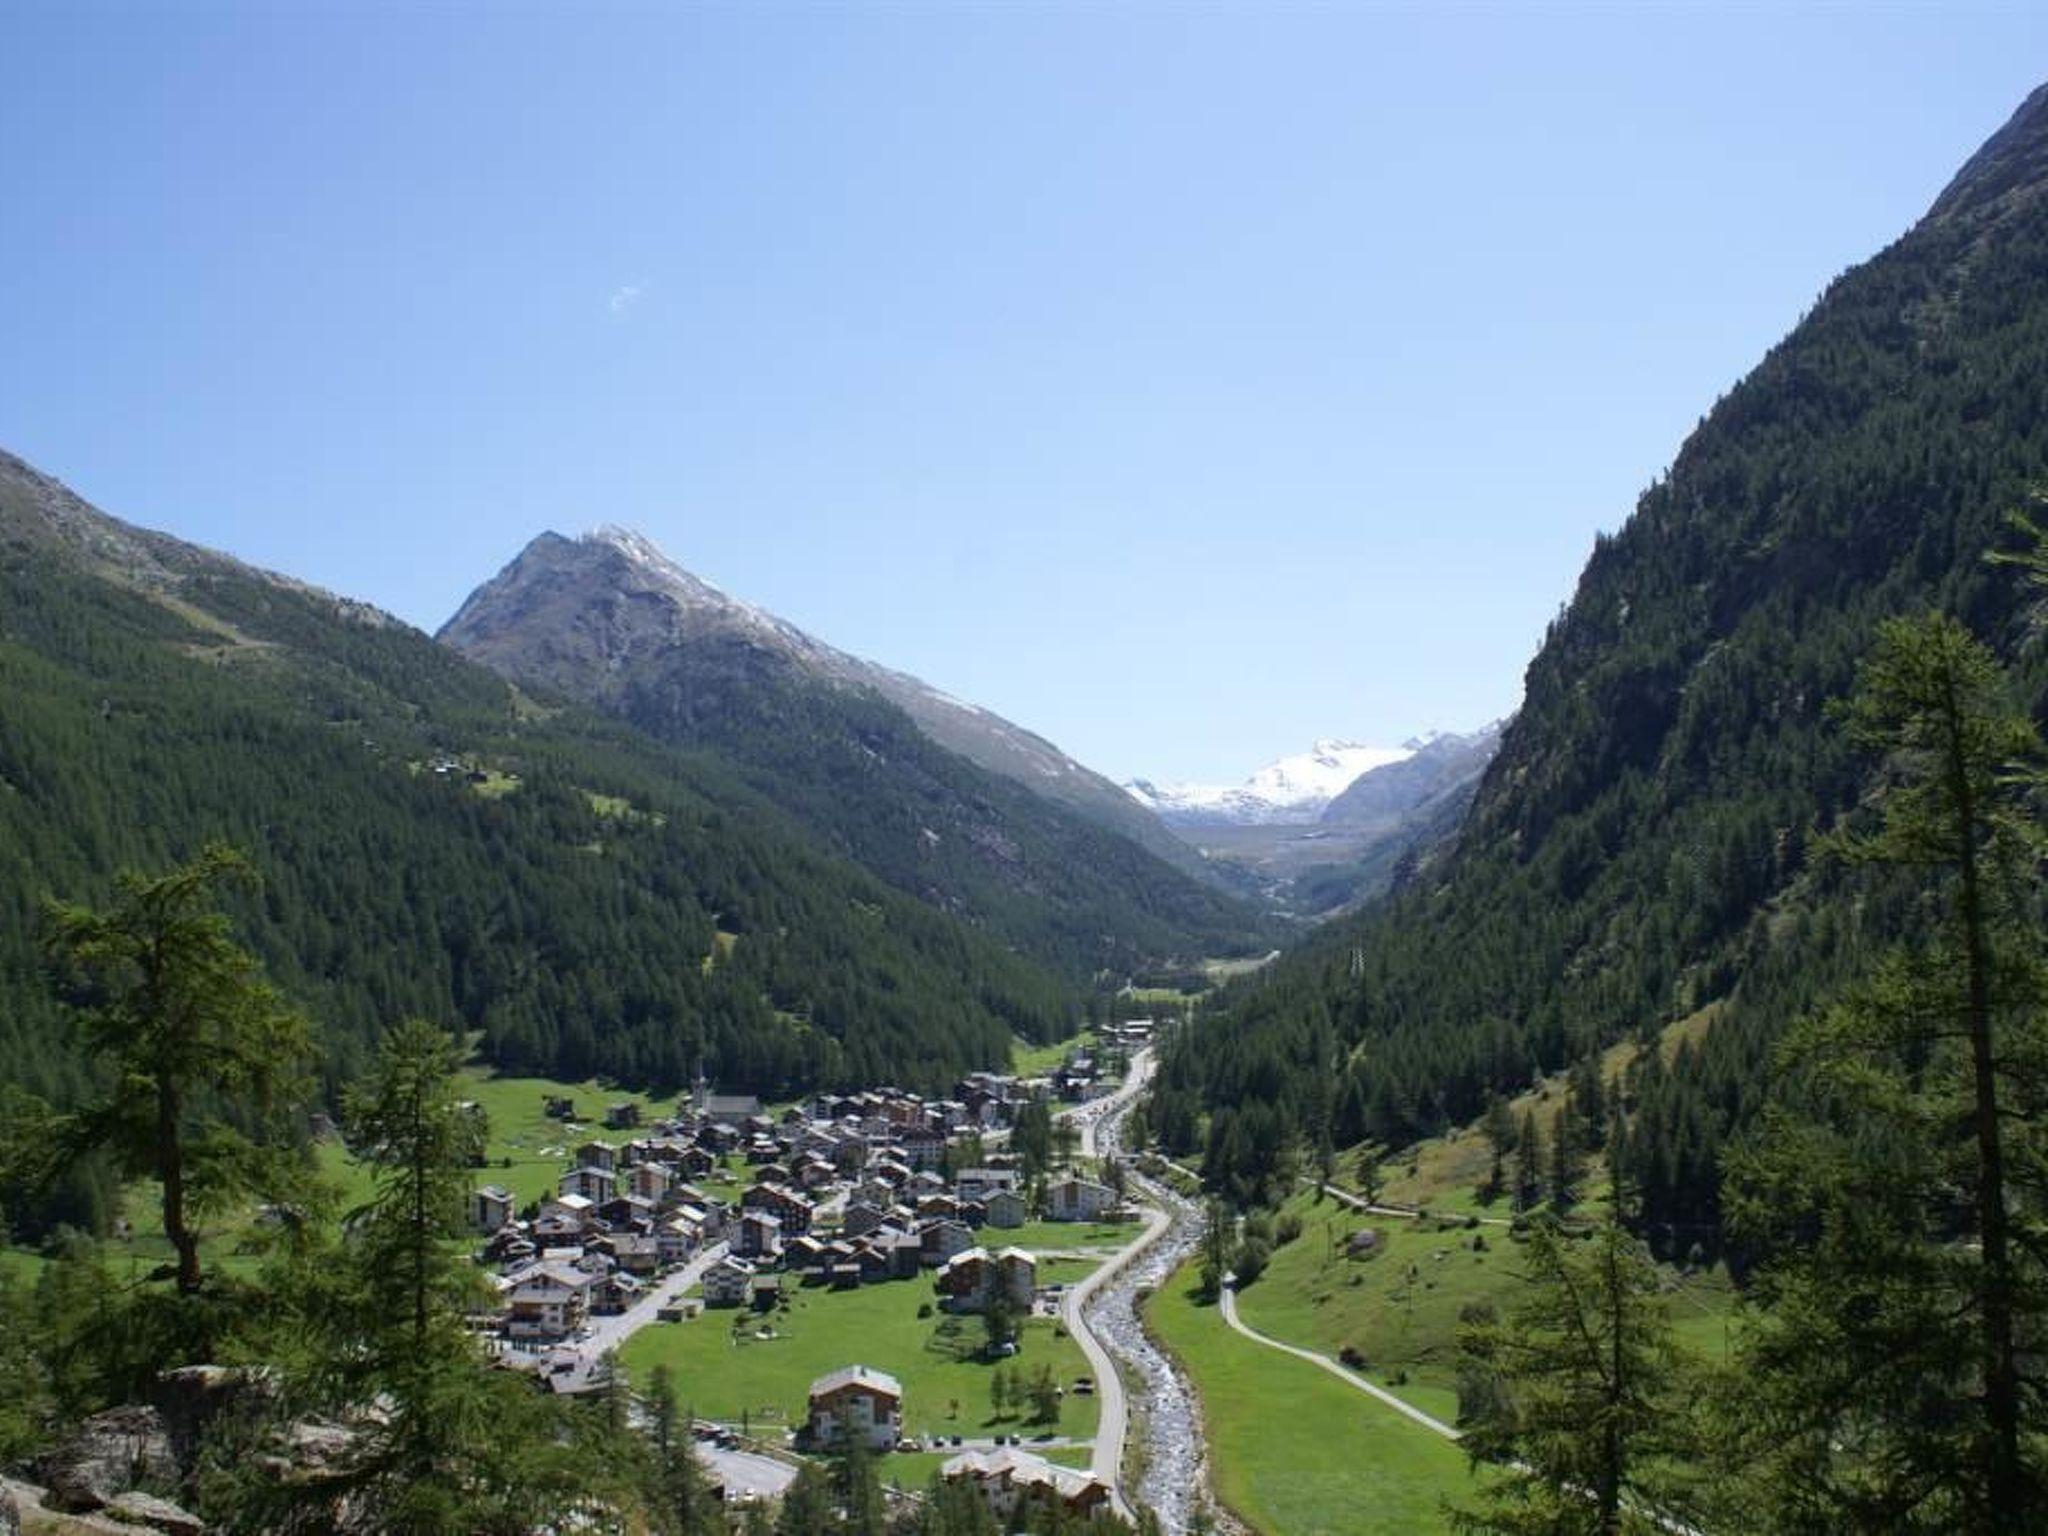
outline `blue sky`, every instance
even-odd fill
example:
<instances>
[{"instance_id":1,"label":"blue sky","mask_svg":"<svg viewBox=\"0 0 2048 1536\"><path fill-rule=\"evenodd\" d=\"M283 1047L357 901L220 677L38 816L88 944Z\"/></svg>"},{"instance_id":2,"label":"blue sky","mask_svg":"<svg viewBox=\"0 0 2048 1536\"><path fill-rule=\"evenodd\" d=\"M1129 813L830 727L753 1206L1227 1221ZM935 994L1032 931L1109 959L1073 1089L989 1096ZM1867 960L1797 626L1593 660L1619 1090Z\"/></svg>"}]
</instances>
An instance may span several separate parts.
<instances>
[{"instance_id":1,"label":"blue sky","mask_svg":"<svg viewBox=\"0 0 2048 1536\"><path fill-rule=\"evenodd\" d=\"M644 529L687 566L839 643L1001 711L1112 774L1231 779L1322 734L1381 741L1500 715L1599 530L1617 526L1696 420L1842 269L1898 235L2048 70L2048 19L2039 7L701 6L0 4L0 440L111 511L374 601L430 629L536 532L618 522Z\"/></svg>"}]
</instances>

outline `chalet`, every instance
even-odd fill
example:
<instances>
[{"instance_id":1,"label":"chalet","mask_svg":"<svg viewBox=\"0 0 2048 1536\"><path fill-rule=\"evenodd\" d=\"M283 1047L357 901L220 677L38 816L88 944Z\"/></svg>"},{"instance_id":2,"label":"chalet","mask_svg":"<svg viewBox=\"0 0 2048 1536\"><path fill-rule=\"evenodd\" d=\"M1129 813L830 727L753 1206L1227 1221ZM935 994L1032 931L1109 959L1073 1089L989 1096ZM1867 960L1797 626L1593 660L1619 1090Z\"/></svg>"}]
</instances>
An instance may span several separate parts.
<instances>
[{"instance_id":1,"label":"chalet","mask_svg":"<svg viewBox=\"0 0 2048 1536\"><path fill-rule=\"evenodd\" d=\"M675 1175L662 1162L644 1161L632 1166L627 1177L627 1187L633 1195L650 1202L659 1204L676 1181Z\"/></svg>"},{"instance_id":2,"label":"chalet","mask_svg":"<svg viewBox=\"0 0 2048 1536\"><path fill-rule=\"evenodd\" d=\"M487 1185L473 1191L469 1199L470 1224L484 1234L493 1234L513 1220L516 1210L516 1198L508 1191L497 1185Z\"/></svg>"},{"instance_id":3,"label":"chalet","mask_svg":"<svg viewBox=\"0 0 2048 1536\"><path fill-rule=\"evenodd\" d=\"M590 1307L593 1312L608 1315L623 1313L639 1300L644 1291L641 1281L629 1273L615 1271L600 1279L591 1289Z\"/></svg>"},{"instance_id":4,"label":"chalet","mask_svg":"<svg viewBox=\"0 0 2048 1536\"><path fill-rule=\"evenodd\" d=\"M506 1224L492 1234L483 1251L484 1262L508 1269L524 1268L539 1253L538 1246L515 1224Z\"/></svg>"},{"instance_id":5,"label":"chalet","mask_svg":"<svg viewBox=\"0 0 2048 1536\"><path fill-rule=\"evenodd\" d=\"M1118 1195L1108 1186L1074 1176L1070 1176L1050 1185L1046 1194L1048 1218L1055 1221L1099 1221L1118 1205Z\"/></svg>"},{"instance_id":6,"label":"chalet","mask_svg":"<svg viewBox=\"0 0 2048 1536\"><path fill-rule=\"evenodd\" d=\"M953 1456L941 1465L939 1476L948 1483L972 1485L978 1492L992 1517L1006 1530L1016 1528L1026 1510L1052 1505L1068 1516L1095 1520L1110 1510L1112 1494L1108 1485L1085 1470L1063 1467L1015 1447L1000 1447L990 1451L972 1450Z\"/></svg>"},{"instance_id":7,"label":"chalet","mask_svg":"<svg viewBox=\"0 0 2048 1536\"><path fill-rule=\"evenodd\" d=\"M761 1210L746 1210L741 1215L734 1245L736 1252L741 1256L769 1263L780 1262L783 1250L783 1232L781 1220L771 1213Z\"/></svg>"},{"instance_id":8,"label":"chalet","mask_svg":"<svg viewBox=\"0 0 2048 1536\"><path fill-rule=\"evenodd\" d=\"M632 1195L618 1195L601 1203L597 1209L598 1218L611 1230L651 1231L658 1212L651 1202Z\"/></svg>"},{"instance_id":9,"label":"chalet","mask_svg":"<svg viewBox=\"0 0 2048 1536\"><path fill-rule=\"evenodd\" d=\"M550 1242L579 1238L596 1223L595 1202L585 1195L567 1193L542 1203L534 1224L534 1238L544 1245Z\"/></svg>"},{"instance_id":10,"label":"chalet","mask_svg":"<svg viewBox=\"0 0 2048 1536\"><path fill-rule=\"evenodd\" d=\"M755 1265L742 1258L726 1255L705 1272L701 1282L706 1307L740 1306L747 1303L756 1274Z\"/></svg>"},{"instance_id":11,"label":"chalet","mask_svg":"<svg viewBox=\"0 0 2048 1536\"><path fill-rule=\"evenodd\" d=\"M985 1202L989 1194L999 1190L1015 1190L1019 1183L1019 1171L1009 1168L983 1168L965 1169L956 1177L955 1194L961 1200L977 1200Z\"/></svg>"},{"instance_id":12,"label":"chalet","mask_svg":"<svg viewBox=\"0 0 2048 1536\"><path fill-rule=\"evenodd\" d=\"M693 1179L708 1176L718 1167L718 1158L707 1148L699 1143L685 1147L671 1160L671 1164L683 1177Z\"/></svg>"},{"instance_id":13,"label":"chalet","mask_svg":"<svg viewBox=\"0 0 2048 1536\"><path fill-rule=\"evenodd\" d=\"M546 1118L569 1121L576 1119L575 1103L573 1097L543 1095L543 1111Z\"/></svg>"},{"instance_id":14,"label":"chalet","mask_svg":"<svg viewBox=\"0 0 2048 1536\"><path fill-rule=\"evenodd\" d=\"M809 1391L808 1439L813 1446L825 1447L860 1442L880 1451L891 1448L901 1439L903 1402L902 1385L892 1376L865 1366L855 1364L815 1380Z\"/></svg>"},{"instance_id":15,"label":"chalet","mask_svg":"<svg viewBox=\"0 0 2048 1536\"><path fill-rule=\"evenodd\" d=\"M825 1266L826 1245L817 1238L807 1235L801 1235L788 1240L784 1245L783 1256L788 1269L804 1272L821 1271Z\"/></svg>"},{"instance_id":16,"label":"chalet","mask_svg":"<svg viewBox=\"0 0 2048 1536\"><path fill-rule=\"evenodd\" d=\"M865 1199L854 1199L845 1207L840 1230L849 1237L858 1237L879 1228L887 1219L887 1208Z\"/></svg>"},{"instance_id":17,"label":"chalet","mask_svg":"<svg viewBox=\"0 0 2048 1536\"><path fill-rule=\"evenodd\" d=\"M609 1129L620 1130L636 1128L641 1124L641 1110L639 1104L629 1101L621 1101L608 1106L605 1117L605 1124Z\"/></svg>"},{"instance_id":18,"label":"chalet","mask_svg":"<svg viewBox=\"0 0 2048 1536\"><path fill-rule=\"evenodd\" d=\"M927 1267L936 1267L973 1246L973 1233L965 1224L954 1220L940 1220L923 1226L918 1235L922 1263Z\"/></svg>"},{"instance_id":19,"label":"chalet","mask_svg":"<svg viewBox=\"0 0 2048 1536\"><path fill-rule=\"evenodd\" d=\"M601 1140L591 1140L574 1149L577 1166L603 1169L608 1172L616 1172L619 1164L618 1149L611 1143Z\"/></svg>"},{"instance_id":20,"label":"chalet","mask_svg":"<svg viewBox=\"0 0 2048 1536\"><path fill-rule=\"evenodd\" d=\"M558 1191L563 1195L577 1195L596 1203L612 1198L616 1188L616 1177L610 1170L593 1165L580 1165L565 1172L558 1181Z\"/></svg>"},{"instance_id":21,"label":"chalet","mask_svg":"<svg viewBox=\"0 0 2048 1536\"><path fill-rule=\"evenodd\" d=\"M867 1246L885 1261L888 1279L908 1279L916 1276L924 1269L922 1236L911 1232L884 1229L866 1238Z\"/></svg>"},{"instance_id":22,"label":"chalet","mask_svg":"<svg viewBox=\"0 0 2048 1536\"><path fill-rule=\"evenodd\" d=\"M985 1200L985 1224L1001 1230L1023 1226L1028 1216L1027 1202L1022 1194L1013 1189L993 1191Z\"/></svg>"},{"instance_id":23,"label":"chalet","mask_svg":"<svg viewBox=\"0 0 2048 1536\"><path fill-rule=\"evenodd\" d=\"M556 1340L570 1336L583 1325L589 1308L594 1277L576 1267L552 1262L543 1262L509 1278L505 1333L516 1340Z\"/></svg>"},{"instance_id":24,"label":"chalet","mask_svg":"<svg viewBox=\"0 0 2048 1536\"><path fill-rule=\"evenodd\" d=\"M617 1269L634 1275L649 1276L656 1274L661 1266L661 1246L655 1236L613 1232L593 1239L587 1246L589 1250L609 1255Z\"/></svg>"},{"instance_id":25,"label":"chalet","mask_svg":"<svg viewBox=\"0 0 2048 1536\"><path fill-rule=\"evenodd\" d=\"M774 1184L755 1184L742 1195L742 1208L751 1211L764 1211L777 1217L785 1233L793 1236L810 1232L816 1205L807 1197L783 1186Z\"/></svg>"},{"instance_id":26,"label":"chalet","mask_svg":"<svg viewBox=\"0 0 2048 1536\"><path fill-rule=\"evenodd\" d=\"M1029 1311L1036 1288L1036 1259L1023 1249L1006 1248L996 1253L978 1247L969 1249L948 1260L939 1270L935 1283L948 1311L977 1313L988 1311L999 1299L1017 1314Z\"/></svg>"},{"instance_id":27,"label":"chalet","mask_svg":"<svg viewBox=\"0 0 2048 1536\"><path fill-rule=\"evenodd\" d=\"M699 1246L699 1227L680 1214L660 1223L654 1234L659 1262L663 1267L672 1267L686 1262Z\"/></svg>"},{"instance_id":28,"label":"chalet","mask_svg":"<svg viewBox=\"0 0 2048 1536\"><path fill-rule=\"evenodd\" d=\"M916 1202L915 1211L919 1221L931 1221L945 1219L961 1219L961 1203L950 1195L936 1193L923 1196Z\"/></svg>"}]
</instances>

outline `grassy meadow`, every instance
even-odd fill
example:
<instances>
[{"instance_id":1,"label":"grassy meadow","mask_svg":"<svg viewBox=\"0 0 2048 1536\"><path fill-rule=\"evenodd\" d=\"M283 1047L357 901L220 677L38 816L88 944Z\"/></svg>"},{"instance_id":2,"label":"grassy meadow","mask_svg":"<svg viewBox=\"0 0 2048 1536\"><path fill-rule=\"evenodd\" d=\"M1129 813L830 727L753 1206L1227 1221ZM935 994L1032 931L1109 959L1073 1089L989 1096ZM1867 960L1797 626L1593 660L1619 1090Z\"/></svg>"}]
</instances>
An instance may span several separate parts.
<instances>
[{"instance_id":1,"label":"grassy meadow","mask_svg":"<svg viewBox=\"0 0 2048 1536\"><path fill-rule=\"evenodd\" d=\"M1231 1332L1216 1306L1195 1299L1196 1267L1192 1262L1173 1274L1146 1302L1146 1320L1198 1385L1211 1449L1213 1482L1219 1499L1258 1531L1271 1536L1393 1536L1447 1530L1443 1501L1468 1497L1471 1485L1465 1455L1454 1445L1308 1363Z\"/></svg>"},{"instance_id":2,"label":"grassy meadow","mask_svg":"<svg viewBox=\"0 0 2048 1536\"><path fill-rule=\"evenodd\" d=\"M810 1382L833 1370L856 1362L894 1375L904 1386L906 1432L981 1437L1002 1433L1092 1438L1099 1413L1095 1397L1067 1395L1056 1424L1033 1424L1025 1411L994 1417L989 1386L996 1366L977 1357L984 1337L981 1319L938 1313L929 1280L906 1280L845 1291L791 1289L784 1310L768 1318L722 1309L682 1322L650 1325L631 1338L620 1357L633 1379L644 1382L656 1363L670 1366L683 1399L701 1416L735 1422L745 1416L757 1429L803 1422ZM1028 1375L1047 1365L1064 1388L1091 1371L1080 1348L1051 1318L1033 1318L1021 1329L1019 1353L1002 1367ZM1091 1266L1067 1260L1040 1279L1076 1279Z\"/></svg>"}]
</instances>

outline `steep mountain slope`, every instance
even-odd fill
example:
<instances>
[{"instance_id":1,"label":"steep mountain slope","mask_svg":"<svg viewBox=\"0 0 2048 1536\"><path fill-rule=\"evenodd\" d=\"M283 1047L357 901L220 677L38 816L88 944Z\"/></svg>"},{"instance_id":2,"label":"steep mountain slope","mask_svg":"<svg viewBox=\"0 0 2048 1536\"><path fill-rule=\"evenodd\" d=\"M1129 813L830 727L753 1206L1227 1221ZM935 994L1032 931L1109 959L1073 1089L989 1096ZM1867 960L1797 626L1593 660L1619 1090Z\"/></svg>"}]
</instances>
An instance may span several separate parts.
<instances>
[{"instance_id":1,"label":"steep mountain slope","mask_svg":"<svg viewBox=\"0 0 2048 1536\"><path fill-rule=\"evenodd\" d=\"M1079 999L995 942L818 850L805 832L722 769L583 711L541 707L493 674L379 612L106 517L18 459L0 454L0 1077L64 1098L83 1070L35 949L42 898L100 898L121 866L159 868L220 837L249 849L265 883L236 913L278 979L316 1018L334 1075L351 1074L376 1031L412 1011L475 1029L495 1061L577 1078L600 1069L651 1083L685 1081L699 1063L724 1080L775 1091L814 1081L945 1080L958 1069L1003 1061L1014 1029L1045 1039L1072 1027Z\"/></svg>"},{"instance_id":2,"label":"steep mountain slope","mask_svg":"<svg viewBox=\"0 0 2048 1536\"><path fill-rule=\"evenodd\" d=\"M1430 802L1481 776L1498 747L1502 724L1496 722L1469 733L1439 733L1413 743L1407 756L1364 773L1326 804L1317 820L1324 824L1388 828L1408 819Z\"/></svg>"},{"instance_id":3,"label":"steep mountain slope","mask_svg":"<svg viewBox=\"0 0 2048 1536\"><path fill-rule=\"evenodd\" d=\"M2026 640L2026 600L2011 573L1983 558L2010 537L2001 519L2048 479L2048 89L2041 90L1961 172L1910 234L1832 284L1804 321L1710 412L1619 534L1599 541L1573 598L1528 669L1526 698L1480 788L1454 854L1392 900L1269 971L1168 1065L1162 1111L1183 1141L1193 1134L1195 1095L1216 1107L1209 1145L1219 1176L1256 1178L1288 1124L1324 1125L1339 1142L1368 1134L1398 1142L1478 1112L1488 1091L1511 1089L1606 1042L1689 1016L1712 1028L1633 1090L1625 1141L1648 1225L1671 1235L1714 1231L1718 1148L1768 1091L1767 1050L1788 1016L1865 964L1872 947L1904 926L1906 896L1814 859L1813 841L1855 803L1873 771L1827 722L1883 616L1940 605L2021 663L2030 698L2040 698L2043 666Z\"/></svg>"},{"instance_id":4,"label":"steep mountain slope","mask_svg":"<svg viewBox=\"0 0 2048 1536\"><path fill-rule=\"evenodd\" d=\"M1164 959L1245 950L1260 922L1249 910L1039 790L1086 785L1092 777L1042 742L902 676L840 653L769 613L724 595L634 535L609 528L576 540L545 533L467 600L441 632L442 641L528 687L591 703L672 742L711 751L839 850L902 890L973 921L1076 980L1104 971L1124 973ZM984 756L1000 741L1013 766L1028 762L1034 790L940 745L919 721L940 716L954 732L970 720ZM1125 799L1123 812L1171 837Z\"/></svg>"},{"instance_id":5,"label":"steep mountain slope","mask_svg":"<svg viewBox=\"0 0 2048 1536\"><path fill-rule=\"evenodd\" d=\"M1115 785L1067 756L1043 738L985 709L954 698L919 679L834 648L765 610L735 598L676 563L642 534L608 525L574 541L550 532L537 538L494 581L477 590L442 630L439 638L509 674L542 678L575 694L587 682L590 657L579 648L600 638L589 605L618 597L628 606L654 605L661 623L647 630L613 613L614 636L658 649L665 641L697 647L738 647L785 659L797 673L852 689L871 689L902 710L938 745L1116 832L1189 872L1202 873L1201 860Z\"/></svg>"}]
</instances>

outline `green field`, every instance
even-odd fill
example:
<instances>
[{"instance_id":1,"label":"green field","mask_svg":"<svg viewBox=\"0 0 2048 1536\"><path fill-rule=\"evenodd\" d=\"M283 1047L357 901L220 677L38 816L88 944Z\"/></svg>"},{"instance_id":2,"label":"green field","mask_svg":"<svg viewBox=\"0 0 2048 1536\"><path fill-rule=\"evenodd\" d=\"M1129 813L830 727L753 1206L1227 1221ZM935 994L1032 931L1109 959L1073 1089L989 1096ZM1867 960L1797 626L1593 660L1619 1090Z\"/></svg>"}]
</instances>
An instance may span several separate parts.
<instances>
[{"instance_id":1,"label":"green field","mask_svg":"<svg viewBox=\"0 0 2048 1536\"><path fill-rule=\"evenodd\" d=\"M1145 1231L1144 1224L1136 1222L1122 1224L1034 1221L1015 1228L983 1227L977 1239L990 1248L1015 1246L1031 1251L1088 1250L1114 1251L1128 1245Z\"/></svg>"},{"instance_id":2,"label":"green field","mask_svg":"<svg viewBox=\"0 0 2048 1536\"><path fill-rule=\"evenodd\" d=\"M679 1396L701 1416L728 1422L746 1416L757 1430L802 1422L810 1382L833 1370L856 1362L893 1374L904 1386L907 1433L975 1436L1052 1433L1081 1439L1093 1436L1099 1411L1094 1397L1066 1397L1057 1424L1033 1424L1016 1415L994 1420L989 1395L993 1366L974 1357L984 1335L979 1318L916 1314L935 1299L930 1284L916 1280L878 1284L853 1291L793 1290L787 1308L771 1320L776 1337L757 1340L750 1330L770 1322L728 1310L706 1312L696 1320L645 1327L624 1346L621 1363L642 1383L656 1363L666 1363L674 1373ZM1047 1364L1063 1386L1091 1372L1078 1345L1050 1319L1034 1319L1023 1327L1020 1353L1005 1366L1029 1373ZM734 1334L734 1320L742 1320L748 1332Z\"/></svg>"},{"instance_id":3,"label":"green field","mask_svg":"<svg viewBox=\"0 0 2048 1536\"><path fill-rule=\"evenodd\" d=\"M1464 1500L1472 1489L1466 1459L1457 1447L1308 1363L1282 1354L1229 1330L1216 1307L1195 1301L1193 1263L1176 1272L1146 1303L1147 1322L1188 1371L1201 1395L1217 1495L1238 1515L1267 1536L1392 1536L1445 1530L1444 1499Z\"/></svg>"},{"instance_id":4,"label":"green field","mask_svg":"<svg viewBox=\"0 0 2048 1536\"><path fill-rule=\"evenodd\" d=\"M462 1094L482 1105L491 1126L486 1167L478 1171L477 1183L498 1183L511 1191L522 1204L552 1194L576 1144L595 1138L619 1143L641 1132L605 1130L603 1114L612 1103L630 1101L640 1105L645 1119L672 1114L676 1101L673 1095L658 1099L603 1086L595 1081L570 1084L542 1078L502 1077L474 1067L464 1070ZM568 1124L548 1118L543 1112L543 1097L557 1095L573 1098L579 1118Z\"/></svg>"},{"instance_id":5,"label":"green field","mask_svg":"<svg viewBox=\"0 0 2048 1536\"><path fill-rule=\"evenodd\" d=\"M1364 1374L1439 1418L1455 1418L1456 1337L1460 1310L1469 1303L1487 1302L1504 1312L1514 1305L1522 1289L1520 1246L1502 1225L1467 1226L1463 1221L1371 1216L1305 1192L1286 1207L1303 1221L1302 1236L1276 1250L1265 1274L1239 1296L1240 1313L1247 1324L1284 1341L1336 1357L1348 1346L1365 1358ZM1735 1293L1723 1276L1681 1277L1672 1272L1670 1313L1683 1341L1710 1355L1720 1355ZM1379 1247L1372 1258L1347 1258L1346 1239L1365 1226L1378 1233Z\"/></svg>"},{"instance_id":6,"label":"green field","mask_svg":"<svg viewBox=\"0 0 2048 1536\"><path fill-rule=\"evenodd\" d=\"M1349 1346L1366 1360L1364 1374L1440 1418L1455 1417L1456 1328L1461 1307L1482 1300L1505 1308L1520 1288L1518 1248L1505 1228L1368 1216L1334 1200L1303 1193L1285 1207L1302 1221L1302 1235L1277 1249L1264 1275L1240 1294L1239 1309L1246 1323L1271 1336L1336 1357ZM1366 1227L1378 1234L1379 1247L1371 1258L1347 1258L1346 1244L1351 1235Z\"/></svg>"},{"instance_id":7,"label":"green field","mask_svg":"<svg viewBox=\"0 0 2048 1536\"><path fill-rule=\"evenodd\" d=\"M1010 1073L1022 1077L1044 1076L1063 1064L1069 1052L1077 1048L1092 1047L1094 1040L1093 1032L1085 1031L1069 1039L1044 1045L1035 1044L1018 1035L1012 1038Z\"/></svg>"}]
</instances>

